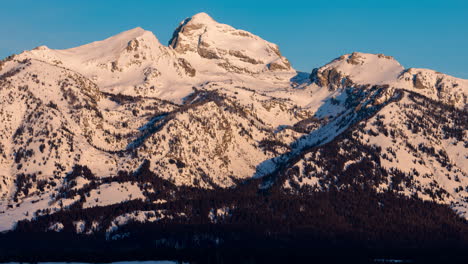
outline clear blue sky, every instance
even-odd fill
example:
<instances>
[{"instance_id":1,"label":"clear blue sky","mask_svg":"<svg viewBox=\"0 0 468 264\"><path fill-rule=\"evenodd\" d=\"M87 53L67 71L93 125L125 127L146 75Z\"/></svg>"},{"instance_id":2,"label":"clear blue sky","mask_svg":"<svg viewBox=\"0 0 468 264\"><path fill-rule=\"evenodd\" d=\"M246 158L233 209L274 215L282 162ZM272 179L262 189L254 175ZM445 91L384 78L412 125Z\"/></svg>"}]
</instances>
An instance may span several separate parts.
<instances>
[{"instance_id":1,"label":"clear blue sky","mask_svg":"<svg viewBox=\"0 0 468 264\"><path fill-rule=\"evenodd\" d=\"M64 0L60 1L46 0L6 0L0 2L1 9L0 22L0 58L45 44L51 48L67 48L102 39L137 26L152 31L162 43L167 43L173 31L181 20L199 12L206 12L219 21L256 34L267 40L278 44L283 54L288 57L296 69L309 72L312 68L320 66L343 54L355 51L392 55L406 67L419 67L430 68L459 77L468 79L468 0L423 1L407 0L381 1L359 0L352 1L336 0L281 1L247 0L225 1L208 0L186 1L182 0L148 1Z\"/></svg>"}]
</instances>

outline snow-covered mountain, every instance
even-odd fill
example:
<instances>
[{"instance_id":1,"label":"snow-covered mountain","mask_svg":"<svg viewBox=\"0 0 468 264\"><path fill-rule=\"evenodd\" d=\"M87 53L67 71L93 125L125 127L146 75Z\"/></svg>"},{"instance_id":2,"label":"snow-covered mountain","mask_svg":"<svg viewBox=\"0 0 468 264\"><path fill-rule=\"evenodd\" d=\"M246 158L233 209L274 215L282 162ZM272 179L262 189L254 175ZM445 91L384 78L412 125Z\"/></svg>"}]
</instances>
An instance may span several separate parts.
<instances>
[{"instance_id":1,"label":"snow-covered mountain","mask_svg":"<svg viewBox=\"0 0 468 264\"><path fill-rule=\"evenodd\" d=\"M377 192L392 192L448 205L466 217L468 182L466 130L468 125L467 107L468 81L425 69L406 69L391 57L380 54L355 53L344 55L308 74L295 71L276 45L248 32L219 23L203 12L181 22L167 46L161 44L154 34L138 27L104 40L65 50L54 50L44 46L9 57L0 63L0 230L9 230L20 220L72 210L82 210L140 201L153 205L184 199L176 195L180 188L208 189L233 188L260 179L259 191L280 185L284 193L319 192L334 187L339 189L359 185L368 185ZM79 233L116 229L130 220L147 221L183 217L184 212L142 212L126 212L102 224L75 219L73 223ZM216 214L224 215L233 208L214 208L206 217L215 222ZM68 224L57 221L50 223L50 229L58 231Z\"/></svg>"},{"instance_id":2,"label":"snow-covered mountain","mask_svg":"<svg viewBox=\"0 0 468 264\"><path fill-rule=\"evenodd\" d=\"M366 85L387 85L393 88L398 88L413 91L435 100L440 100L445 103L451 105L461 108L465 107L467 100L466 90L468 85L468 81L443 74L432 70L412 68L406 69L397 62L393 57L380 54L366 54L355 52L354 53L341 56L324 66L313 70L311 77L311 81L321 86L327 86L333 90L339 88Z\"/></svg>"},{"instance_id":3,"label":"snow-covered mountain","mask_svg":"<svg viewBox=\"0 0 468 264\"><path fill-rule=\"evenodd\" d=\"M282 56L277 45L268 42L244 30L238 30L228 25L218 23L205 13L201 13L183 21L176 30L172 38L169 42L170 46L178 53L188 60L193 62L197 69L207 74L231 72L252 74L278 72L284 72L289 73L294 72L286 58Z\"/></svg>"}]
</instances>

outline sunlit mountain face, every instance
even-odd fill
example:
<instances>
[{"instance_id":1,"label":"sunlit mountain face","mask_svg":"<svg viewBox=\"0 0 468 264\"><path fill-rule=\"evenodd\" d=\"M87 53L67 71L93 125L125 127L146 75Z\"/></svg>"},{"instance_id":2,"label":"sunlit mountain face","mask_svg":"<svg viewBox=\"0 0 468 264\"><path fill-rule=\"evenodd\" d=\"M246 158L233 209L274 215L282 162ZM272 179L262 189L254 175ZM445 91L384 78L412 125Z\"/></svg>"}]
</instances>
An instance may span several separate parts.
<instances>
[{"instance_id":1,"label":"sunlit mountain face","mask_svg":"<svg viewBox=\"0 0 468 264\"><path fill-rule=\"evenodd\" d=\"M309 73L297 72L281 53L279 47L249 32L219 23L203 12L181 22L168 45L161 44L153 33L140 28L132 29L106 39L66 50L55 50L42 46L10 57L0 62L0 229L0 253L6 259L31 260L39 247L44 256L53 256L66 240L71 245L58 256L80 256L91 262L78 248L90 253L102 249L116 257L140 253L151 258L147 245L168 250L226 248L353 248L448 248L460 253L468 244L468 159L468 122L467 105L468 81L427 69L406 68L391 56L355 52L344 55ZM37 241L48 241L48 246L38 247ZM130 249L132 244L141 251Z\"/></svg>"}]
</instances>

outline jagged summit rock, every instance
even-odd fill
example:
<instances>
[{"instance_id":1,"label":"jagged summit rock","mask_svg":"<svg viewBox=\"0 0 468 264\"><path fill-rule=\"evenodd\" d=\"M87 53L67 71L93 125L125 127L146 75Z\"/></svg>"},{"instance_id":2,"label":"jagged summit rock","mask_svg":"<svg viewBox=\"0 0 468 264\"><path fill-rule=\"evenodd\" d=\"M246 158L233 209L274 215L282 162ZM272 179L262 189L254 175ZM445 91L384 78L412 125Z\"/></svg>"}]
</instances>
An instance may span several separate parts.
<instances>
[{"instance_id":1,"label":"jagged summit rock","mask_svg":"<svg viewBox=\"0 0 468 264\"><path fill-rule=\"evenodd\" d=\"M205 13L200 13L192 17L183 20L175 31L169 45L178 53L190 61L194 60L200 63L196 66L202 67L208 64L213 69L239 73L255 74L267 71L293 71L289 62L286 58L282 56L277 45L266 41L246 31L236 29L228 25L222 24L217 22Z\"/></svg>"}]
</instances>

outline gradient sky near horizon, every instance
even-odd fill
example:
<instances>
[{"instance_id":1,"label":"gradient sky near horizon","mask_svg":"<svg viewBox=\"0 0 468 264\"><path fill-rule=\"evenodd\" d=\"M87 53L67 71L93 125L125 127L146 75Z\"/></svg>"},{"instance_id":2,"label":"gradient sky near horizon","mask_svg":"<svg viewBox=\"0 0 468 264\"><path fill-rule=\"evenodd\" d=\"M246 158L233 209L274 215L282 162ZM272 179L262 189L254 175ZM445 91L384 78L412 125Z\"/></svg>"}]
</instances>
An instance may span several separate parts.
<instances>
[{"instance_id":1,"label":"gradient sky near horizon","mask_svg":"<svg viewBox=\"0 0 468 264\"><path fill-rule=\"evenodd\" d=\"M352 1L340 0L314 1L239 0L231 1L202 0L192 1L178 0L172 1L68 0L64 1L52 0L16 0L14 1L1 1L0 30L0 58L42 45L57 49L64 49L103 39L129 29L139 26L154 33L162 43L166 44L180 21L199 12L206 12L219 22L249 31L279 45L282 52L297 70L309 72L314 68L322 65L341 55L355 51L374 53L382 53L393 56L405 67L429 68L462 78L468 79L468 0L398 0L388 1L366 0Z\"/></svg>"}]
</instances>

